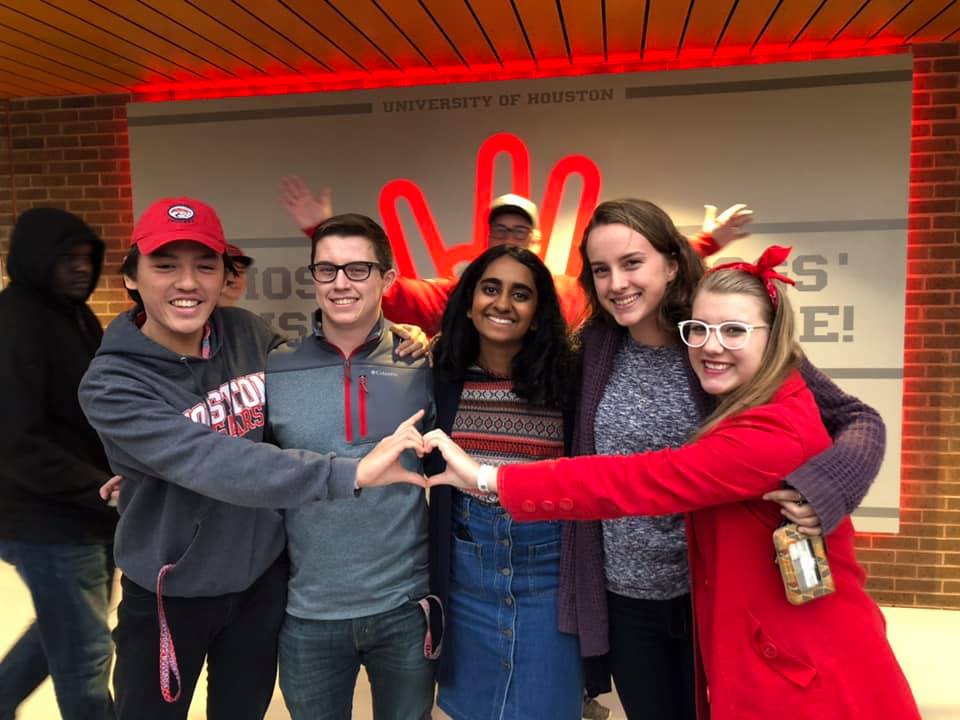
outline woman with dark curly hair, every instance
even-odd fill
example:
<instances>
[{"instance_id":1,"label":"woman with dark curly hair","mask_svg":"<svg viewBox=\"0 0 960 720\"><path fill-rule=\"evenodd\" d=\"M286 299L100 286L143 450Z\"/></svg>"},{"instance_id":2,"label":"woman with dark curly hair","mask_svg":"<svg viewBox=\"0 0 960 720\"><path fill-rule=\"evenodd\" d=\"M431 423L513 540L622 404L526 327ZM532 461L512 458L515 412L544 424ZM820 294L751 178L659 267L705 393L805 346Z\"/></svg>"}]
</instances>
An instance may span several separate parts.
<instances>
[{"instance_id":1,"label":"woman with dark curly hair","mask_svg":"<svg viewBox=\"0 0 960 720\"><path fill-rule=\"evenodd\" d=\"M436 488L430 497L431 585L447 609L447 630L439 665L439 706L456 720L531 717L579 720L582 704L582 673L576 636L560 633L556 624L560 547L560 523L546 522L516 526L493 494ZM560 457L569 445L572 415L568 410L576 385L576 371L551 273L534 253L514 246L497 246L484 252L465 269L444 313L441 336L435 351L435 392L438 425L472 457L489 464L517 463ZM430 474L443 471L442 460L426 464Z\"/></svg>"}]
</instances>

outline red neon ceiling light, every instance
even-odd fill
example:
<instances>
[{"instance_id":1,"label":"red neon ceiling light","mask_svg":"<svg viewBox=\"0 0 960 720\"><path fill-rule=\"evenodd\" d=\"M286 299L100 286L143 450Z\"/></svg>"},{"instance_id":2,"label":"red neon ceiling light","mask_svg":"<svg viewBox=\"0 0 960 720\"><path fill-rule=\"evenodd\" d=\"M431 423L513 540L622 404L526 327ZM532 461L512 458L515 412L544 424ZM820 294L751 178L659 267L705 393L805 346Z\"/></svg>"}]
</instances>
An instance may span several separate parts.
<instances>
[{"instance_id":1,"label":"red neon ceiling light","mask_svg":"<svg viewBox=\"0 0 960 720\"><path fill-rule=\"evenodd\" d=\"M888 38L882 43L855 46L853 41L824 46L823 42L800 42L785 48L781 45L757 46L747 54L733 55L722 54L702 56L692 50L685 56L642 61L638 59L615 62L598 63L589 59L562 65L546 64L537 66L531 61L493 65L460 66L434 69L380 70L369 72L325 73L205 80L188 80L145 83L132 88L137 100L151 102L229 97L322 92L489 81L643 72L750 64L761 64L897 54L910 50L900 38Z\"/></svg>"}]
</instances>

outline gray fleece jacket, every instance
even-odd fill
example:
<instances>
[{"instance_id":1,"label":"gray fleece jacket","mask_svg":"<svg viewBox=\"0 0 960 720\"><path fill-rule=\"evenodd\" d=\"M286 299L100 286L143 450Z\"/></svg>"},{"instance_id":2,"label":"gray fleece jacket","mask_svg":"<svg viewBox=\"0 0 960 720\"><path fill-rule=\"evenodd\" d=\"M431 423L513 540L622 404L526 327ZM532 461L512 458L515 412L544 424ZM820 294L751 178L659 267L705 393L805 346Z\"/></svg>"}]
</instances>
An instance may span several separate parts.
<instances>
[{"instance_id":1,"label":"gray fleece jacket","mask_svg":"<svg viewBox=\"0 0 960 720\"><path fill-rule=\"evenodd\" d=\"M287 612L299 618L315 620L340 620L384 613L428 594L427 509L423 490L417 486L400 484L367 489L352 503L313 502L286 512L289 556L291 560ZM431 374L425 359L399 358L395 352L399 339L379 321L362 345L347 356L325 338L317 313L313 334L272 353L267 364L266 382L269 405L269 433L279 446L331 450L344 457L362 457L416 410L427 410L418 428L431 429L434 419ZM419 472L422 464L409 450L400 458L406 468Z\"/></svg>"},{"instance_id":2,"label":"gray fleece jacket","mask_svg":"<svg viewBox=\"0 0 960 720\"><path fill-rule=\"evenodd\" d=\"M124 476L119 503L120 517L115 540L116 563L134 583L154 590L161 566L174 565L164 578L163 595L181 597L215 596L247 589L282 553L285 542L283 517L275 508L292 507L320 499L353 498L356 460L297 450L283 450L261 442L265 420L264 370L268 351L280 341L264 321L243 309L216 309L210 319L209 358L183 357L152 341L137 328L134 311L119 316L106 330L102 344L80 385L79 396L82 409L101 438L113 472Z\"/></svg>"}]
</instances>

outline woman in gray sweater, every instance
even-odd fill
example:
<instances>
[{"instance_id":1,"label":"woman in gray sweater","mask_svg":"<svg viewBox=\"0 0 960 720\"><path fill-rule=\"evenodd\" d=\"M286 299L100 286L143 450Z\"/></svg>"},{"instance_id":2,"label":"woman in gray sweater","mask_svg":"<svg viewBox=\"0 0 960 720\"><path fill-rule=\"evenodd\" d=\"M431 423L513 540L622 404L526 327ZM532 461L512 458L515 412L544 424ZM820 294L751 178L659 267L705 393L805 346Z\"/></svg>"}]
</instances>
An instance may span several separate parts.
<instances>
[{"instance_id":1,"label":"woman in gray sweater","mask_svg":"<svg viewBox=\"0 0 960 720\"><path fill-rule=\"evenodd\" d=\"M663 210L647 201L625 199L600 204L586 227L580 249L583 265L580 279L590 299L591 315L582 332L583 368L572 454L628 454L682 445L710 412L711 403L696 381L676 331L676 322L689 317L692 292L704 269L700 260ZM692 624L684 521L681 515L566 524L562 539L559 620L561 630L577 634L584 657L606 656L621 700L629 718L652 717L667 720L694 718ZM805 360L801 372L816 397L826 427L834 438L833 446L784 479L789 488L776 495L791 519L829 531L859 504L879 470L885 443L883 423L875 411L843 392Z\"/></svg>"}]
</instances>

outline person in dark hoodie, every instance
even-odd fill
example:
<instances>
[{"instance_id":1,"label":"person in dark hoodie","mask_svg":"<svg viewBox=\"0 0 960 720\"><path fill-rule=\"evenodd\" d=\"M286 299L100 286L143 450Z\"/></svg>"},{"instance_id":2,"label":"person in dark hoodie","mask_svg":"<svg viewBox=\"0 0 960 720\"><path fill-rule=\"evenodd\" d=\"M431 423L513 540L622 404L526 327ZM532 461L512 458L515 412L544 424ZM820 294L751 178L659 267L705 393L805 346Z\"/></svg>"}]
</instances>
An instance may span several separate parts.
<instances>
[{"instance_id":1,"label":"person in dark hoodie","mask_svg":"<svg viewBox=\"0 0 960 720\"><path fill-rule=\"evenodd\" d=\"M239 720L263 718L273 693L277 667L277 637L286 604L287 566L283 517L277 510L321 499L353 498L361 487L402 478L424 481L401 466L398 458L405 449L422 453L422 437L412 425L423 416L421 410L359 461L259 443L265 426L264 370L267 352L281 341L259 317L239 308L216 308L231 263L220 222L212 207L191 198L172 198L153 202L137 223L123 267L124 283L138 307L112 321L80 387L80 404L103 441L112 469L123 477L114 555L124 574L115 638L117 657L114 681L119 718L185 718L204 659L208 666L207 717Z\"/></svg>"},{"instance_id":2,"label":"person in dark hoodie","mask_svg":"<svg viewBox=\"0 0 960 720\"><path fill-rule=\"evenodd\" d=\"M0 295L0 325L5 333L0 348L0 377L4 391L0 399L0 557L14 566L31 593L37 618L0 663L0 720L12 719L17 708L50 674L62 718L113 719L114 709L109 690L109 673L113 650L106 618L113 573L111 545L117 514L101 502L96 491L111 475L100 441L80 410L76 390L102 338L102 327L85 302L98 282L104 254L104 243L85 222L68 211L39 207L22 212L13 229L8 264L11 283Z\"/></svg>"}]
</instances>

